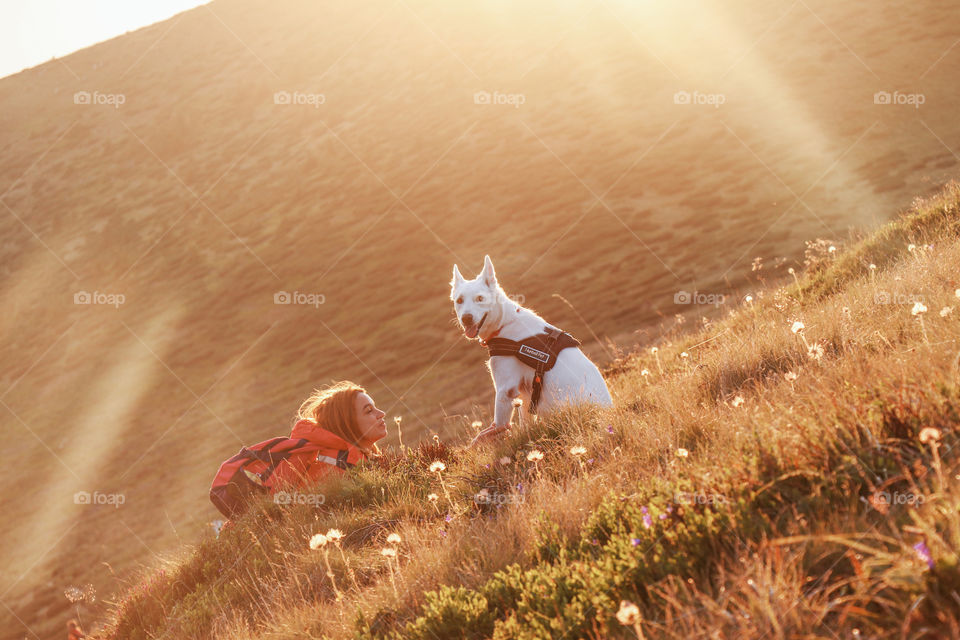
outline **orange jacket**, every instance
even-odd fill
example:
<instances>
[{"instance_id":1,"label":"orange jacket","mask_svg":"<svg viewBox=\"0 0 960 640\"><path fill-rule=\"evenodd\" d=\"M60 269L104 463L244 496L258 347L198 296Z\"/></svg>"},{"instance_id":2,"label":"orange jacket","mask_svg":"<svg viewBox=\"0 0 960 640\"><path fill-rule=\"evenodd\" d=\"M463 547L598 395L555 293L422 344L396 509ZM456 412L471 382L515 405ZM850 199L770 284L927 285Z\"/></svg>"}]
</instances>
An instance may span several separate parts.
<instances>
[{"instance_id":1,"label":"orange jacket","mask_svg":"<svg viewBox=\"0 0 960 640\"><path fill-rule=\"evenodd\" d=\"M334 469L341 473L366 458L365 454L357 447L309 420L299 420L291 430L291 439L304 439L317 448L306 453L291 456L287 461L279 465L266 483L271 492L298 487L313 483L324 477Z\"/></svg>"}]
</instances>

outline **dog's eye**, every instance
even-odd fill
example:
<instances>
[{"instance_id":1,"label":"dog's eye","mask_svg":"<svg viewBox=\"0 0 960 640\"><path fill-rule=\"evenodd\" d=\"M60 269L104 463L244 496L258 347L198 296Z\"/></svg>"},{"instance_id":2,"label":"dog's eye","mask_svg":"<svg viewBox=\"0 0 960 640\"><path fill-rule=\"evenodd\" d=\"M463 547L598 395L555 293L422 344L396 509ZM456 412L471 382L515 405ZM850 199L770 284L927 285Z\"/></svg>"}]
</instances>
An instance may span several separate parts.
<instances>
[{"instance_id":1,"label":"dog's eye","mask_svg":"<svg viewBox=\"0 0 960 640\"><path fill-rule=\"evenodd\" d=\"M461 304L463 303L463 297L461 296L456 300L456 304L460 305Z\"/></svg>"},{"instance_id":2,"label":"dog's eye","mask_svg":"<svg viewBox=\"0 0 960 640\"><path fill-rule=\"evenodd\" d=\"M476 297L476 302L480 303L484 301L484 297L481 295Z\"/></svg>"}]
</instances>

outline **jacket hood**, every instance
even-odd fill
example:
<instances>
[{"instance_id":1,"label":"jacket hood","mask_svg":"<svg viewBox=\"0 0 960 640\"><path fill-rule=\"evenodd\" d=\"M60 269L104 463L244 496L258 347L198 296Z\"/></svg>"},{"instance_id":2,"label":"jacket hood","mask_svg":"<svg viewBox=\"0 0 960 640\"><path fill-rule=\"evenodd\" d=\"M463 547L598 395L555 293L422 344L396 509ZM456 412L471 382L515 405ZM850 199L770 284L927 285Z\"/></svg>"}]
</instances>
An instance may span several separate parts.
<instances>
[{"instance_id":1,"label":"jacket hood","mask_svg":"<svg viewBox=\"0 0 960 640\"><path fill-rule=\"evenodd\" d=\"M355 445L346 441L346 440L311 421L303 419L299 421L293 426L290 437L294 439L305 439L316 445L326 448L338 450L348 450L352 453L362 454L359 448Z\"/></svg>"}]
</instances>

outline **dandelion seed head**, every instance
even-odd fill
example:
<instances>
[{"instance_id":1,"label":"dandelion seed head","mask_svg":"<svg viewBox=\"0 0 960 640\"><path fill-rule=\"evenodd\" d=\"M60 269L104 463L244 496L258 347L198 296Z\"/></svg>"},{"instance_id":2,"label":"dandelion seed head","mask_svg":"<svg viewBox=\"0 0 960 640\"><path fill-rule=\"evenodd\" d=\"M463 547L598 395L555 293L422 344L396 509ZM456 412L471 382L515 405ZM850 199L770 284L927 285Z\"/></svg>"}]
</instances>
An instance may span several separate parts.
<instances>
[{"instance_id":1,"label":"dandelion seed head","mask_svg":"<svg viewBox=\"0 0 960 640\"><path fill-rule=\"evenodd\" d=\"M574 456L580 456L584 455L588 450L583 446L578 445L571 448L570 453Z\"/></svg>"},{"instance_id":2,"label":"dandelion seed head","mask_svg":"<svg viewBox=\"0 0 960 640\"><path fill-rule=\"evenodd\" d=\"M397 426L400 426L402 421L402 416L395 416L394 418L394 422L395 422Z\"/></svg>"},{"instance_id":3,"label":"dandelion seed head","mask_svg":"<svg viewBox=\"0 0 960 640\"><path fill-rule=\"evenodd\" d=\"M328 541L336 542L342 539L343 535L341 531L337 529L330 529L325 535Z\"/></svg>"},{"instance_id":4,"label":"dandelion seed head","mask_svg":"<svg viewBox=\"0 0 960 640\"><path fill-rule=\"evenodd\" d=\"M676 451L676 456L680 458L687 458L689 454L688 450L684 448L678 448Z\"/></svg>"},{"instance_id":5,"label":"dandelion seed head","mask_svg":"<svg viewBox=\"0 0 960 640\"><path fill-rule=\"evenodd\" d=\"M387 539L387 543L396 545L400 543L402 539L400 535L394 532L388 535Z\"/></svg>"},{"instance_id":6,"label":"dandelion seed head","mask_svg":"<svg viewBox=\"0 0 960 640\"><path fill-rule=\"evenodd\" d=\"M868 267L870 269L868 270L874 271L878 268L877 267L874 263L870 263Z\"/></svg>"},{"instance_id":7,"label":"dandelion seed head","mask_svg":"<svg viewBox=\"0 0 960 640\"><path fill-rule=\"evenodd\" d=\"M659 348L655 346L651 348L651 353L653 354L657 354L659 350Z\"/></svg>"},{"instance_id":8,"label":"dandelion seed head","mask_svg":"<svg viewBox=\"0 0 960 640\"><path fill-rule=\"evenodd\" d=\"M323 534L317 533L311 537L309 542L309 546L312 550L316 550L326 545L328 541L327 537Z\"/></svg>"},{"instance_id":9,"label":"dandelion seed head","mask_svg":"<svg viewBox=\"0 0 960 640\"><path fill-rule=\"evenodd\" d=\"M65 589L64 594L67 599L72 603L74 603L83 600L83 591L77 587L72 586Z\"/></svg>"},{"instance_id":10,"label":"dandelion seed head","mask_svg":"<svg viewBox=\"0 0 960 640\"><path fill-rule=\"evenodd\" d=\"M915 302L911 311L911 315L918 316L928 311L927 307L920 301Z\"/></svg>"},{"instance_id":11,"label":"dandelion seed head","mask_svg":"<svg viewBox=\"0 0 960 640\"><path fill-rule=\"evenodd\" d=\"M616 618L621 625L628 626L632 626L638 623L640 619L640 611L637 605L631 602L625 600L621 600L620 607L616 614Z\"/></svg>"},{"instance_id":12,"label":"dandelion seed head","mask_svg":"<svg viewBox=\"0 0 960 640\"><path fill-rule=\"evenodd\" d=\"M527 454L527 460L533 462L539 462L544 458L544 454L540 451L535 449Z\"/></svg>"},{"instance_id":13,"label":"dandelion seed head","mask_svg":"<svg viewBox=\"0 0 960 640\"><path fill-rule=\"evenodd\" d=\"M805 327L804 323L799 321L794 321L791 327L792 333L796 334L800 332L804 331Z\"/></svg>"},{"instance_id":14,"label":"dandelion seed head","mask_svg":"<svg viewBox=\"0 0 960 640\"><path fill-rule=\"evenodd\" d=\"M793 267L789 267L788 269L788 273L792 275L796 274L795 273L795 269Z\"/></svg>"},{"instance_id":15,"label":"dandelion seed head","mask_svg":"<svg viewBox=\"0 0 960 640\"><path fill-rule=\"evenodd\" d=\"M785 379L789 381L794 381L798 378L798 374L795 372L789 371L784 374Z\"/></svg>"},{"instance_id":16,"label":"dandelion seed head","mask_svg":"<svg viewBox=\"0 0 960 640\"><path fill-rule=\"evenodd\" d=\"M924 427L919 434L919 439L921 443L926 444L933 442L938 442L941 438L941 433L939 429L932 427Z\"/></svg>"},{"instance_id":17,"label":"dandelion seed head","mask_svg":"<svg viewBox=\"0 0 960 640\"><path fill-rule=\"evenodd\" d=\"M680 356L682 359L686 359L690 357L689 356L688 352L684 351L682 352L681 352Z\"/></svg>"},{"instance_id":18,"label":"dandelion seed head","mask_svg":"<svg viewBox=\"0 0 960 640\"><path fill-rule=\"evenodd\" d=\"M483 424L481 421L477 420L478 421L473 421L470 426L474 429L478 429L482 428Z\"/></svg>"},{"instance_id":19,"label":"dandelion seed head","mask_svg":"<svg viewBox=\"0 0 960 640\"><path fill-rule=\"evenodd\" d=\"M432 473L438 473L444 471L446 468L445 464L441 461L435 461L430 464L429 471Z\"/></svg>"},{"instance_id":20,"label":"dandelion seed head","mask_svg":"<svg viewBox=\"0 0 960 640\"><path fill-rule=\"evenodd\" d=\"M941 309L939 313L940 317L945 317L951 314L953 310L953 307L946 306Z\"/></svg>"},{"instance_id":21,"label":"dandelion seed head","mask_svg":"<svg viewBox=\"0 0 960 640\"><path fill-rule=\"evenodd\" d=\"M390 558L395 558L397 554L396 549L392 548L383 548L380 552L382 556Z\"/></svg>"},{"instance_id":22,"label":"dandelion seed head","mask_svg":"<svg viewBox=\"0 0 960 640\"><path fill-rule=\"evenodd\" d=\"M814 360L819 360L823 357L825 352L823 346L818 343L808 346L808 357Z\"/></svg>"},{"instance_id":23,"label":"dandelion seed head","mask_svg":"<svg viewBox=\"0 0 960 640\"><path fill-rule=\"evenodd\" d=\"M650 375L650 371L647 369L645 368L641 370L640 374L645 377Z\"/></svg>"},{"instance_id":24,"label":"dandelion seed head","mask_svg":"<svg viewBox=\"0 0 960 640\"><path fill-rule=\"evenodd\" d=\"M733 407L738 407L744 404L745 400L743 397L738 395L733 399L732 403L731 403Z\"/></svg>"},{"instance_id":25,"label":"dandelion seed head","mask_svg":"<svg viewBox=\"0 0 960 640\"><path fill-rule=\"evenodd\" d=\"M432 502L436 502L438 499L438 495L435 493L429 493L427 497L428 501Z\"/></svg>"}]
</instances>

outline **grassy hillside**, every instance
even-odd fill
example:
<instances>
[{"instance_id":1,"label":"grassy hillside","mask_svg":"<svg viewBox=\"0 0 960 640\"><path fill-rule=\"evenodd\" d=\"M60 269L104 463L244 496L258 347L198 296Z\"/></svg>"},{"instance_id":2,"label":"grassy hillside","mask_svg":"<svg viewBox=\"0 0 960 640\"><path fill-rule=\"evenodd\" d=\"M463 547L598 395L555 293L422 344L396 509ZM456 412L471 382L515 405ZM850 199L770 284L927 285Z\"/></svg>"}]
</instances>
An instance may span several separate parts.
<instances>
[{"instance_id":1,"label":"grassy hillside","mask_svg":"<svg viewBox=\"0 0 960 640\"><path fill-rule=\"evenodd\" d=\"M762 2L571 1L371 2L217 0L203 7L0 80L0 425L9 442L0 564L0 600L14 621L0 630L3 640L54 636L71 610L64 590L92 584L100 607L139 565L197 540L215 514L205 492L217 463L247 443L286 432L298 403L320 384L345 377L364 384L390 416L403 415L410 444L438 435L451 444L467 438L472 420L490 420L490 387L481 350L455 330L447 294L451 265L474 271L489 252L508 291L580 338L600 364L663 338L680 314L688 327L726 313L728 306L676 304L679 291L726 296L729 305L750 289L803 264L804 241L870 231L956 174L960 94L955 5L934 0ZM323 295L322 306L274 304L279 291ZM122 506L74 503L81 491L124 497ZM121 305L73 303L78 292L124 296ZM875 93L923 95L923 105L875 103Z\"/></svg>"},{"instance_id":2,"label":"grassy hillside","mask_svg":"<svg viewBox=\"0 0 960 640\"><path fill-rule=\"evenodd\" d=\"M726 318L680 329L653 349L632 354L607 373L617 401L613 411L579 410L515 429L502 441L473 452L438 441L387 454L345 478L303 489L326 497L325 508L283 507L267 502L231 528L154 570L119 600L106 638L633 638L779 638L792 637L943 638L960 636L960 498L958 328L960 309L960 185L954 184L865 240L847 248L810 250L807 267L793 282L759 288ZM332 528L344 536L312 550L309 539ZM620 624L621 600L636 605L634 618Z\"/></svg>"}]
</instances>

